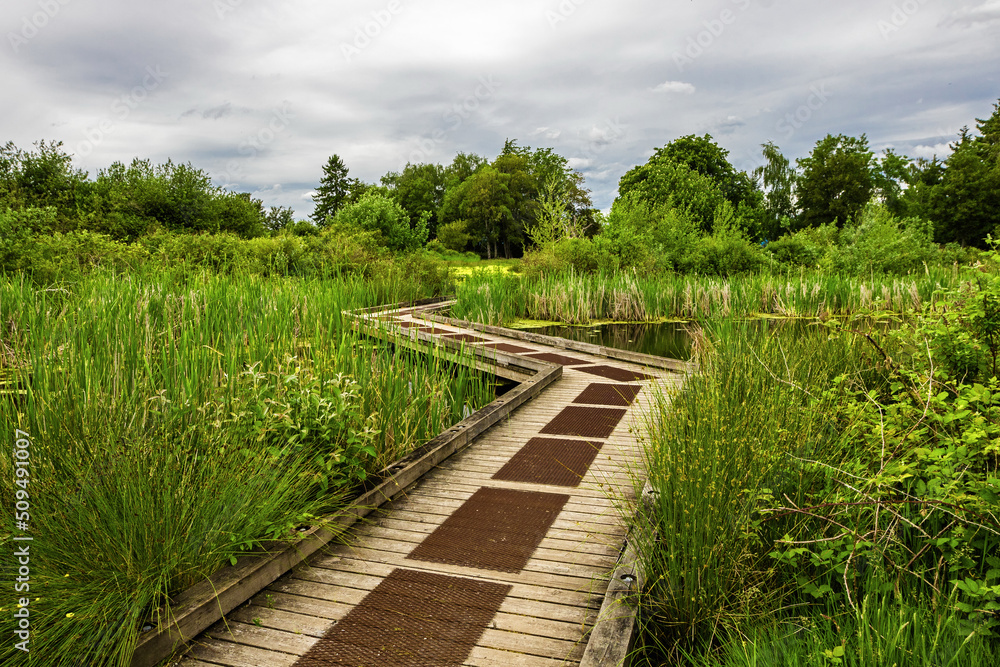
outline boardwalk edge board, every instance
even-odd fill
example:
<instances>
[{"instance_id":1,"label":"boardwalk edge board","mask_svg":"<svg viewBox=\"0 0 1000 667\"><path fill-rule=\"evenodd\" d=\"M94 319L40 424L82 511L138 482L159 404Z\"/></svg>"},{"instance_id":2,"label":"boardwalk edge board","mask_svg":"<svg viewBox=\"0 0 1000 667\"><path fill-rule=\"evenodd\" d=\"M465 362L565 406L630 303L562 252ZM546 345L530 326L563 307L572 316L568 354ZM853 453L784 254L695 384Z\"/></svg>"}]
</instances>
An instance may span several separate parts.
<instances>
[{"instance_id":1,"label":"boardwalk edge board","mask_svg":"<svg viewBox=\"0 0 1000 667\"><path fill-rule=\"evenodd\" d=\"M624 548L613 573L596 622L590 633L580 667L626 667L631 664L631 657L637 632L638 595L645 585L645 574L640 562L634 536L630 535L626 539ZM652 498L652 489L647 480L642 492L634 522L638 523L642 519L641 515Z\"/></svg>"},{"instance_id":2,"label":"boardwalk edge board","mask_svg":"<svg viewBox=\"0 0 1000 667\"><path fill-rule=\"evenodd\" d=\"M650 355L577 341L479 323L472 321L456 319L437 314L429 311L449 307L455 301L443 301L429 305L413 315L437 323L476 330L482 332L584 353L652 367L687 373L697 372L697 364L689 362Z\"/></svg>"},{"instance_id":3,"label":"boardwalk edge board","mask_svg":"<svg viewBox=\"0 0 1000 667\"><path fill-rule=\"evenodd\" d=\"M387 330L366 326L373 333L396 342L414 343L422 349L437 345L472 353L480 370L492 370L494 364L521 378L521 383L477 412L448 429L384 470L387 479L326 522L328 528L316 526L305 532L297 543L269 543L265 556L242 556L234 566L228 566L176 596L168 610L158 610L157 629L140 635L130 667L154 667L200 633L255 595L375 509L393 498L447 458L471 443L474 439L562 376L562 367L491 350L485 350L417 332L409 336L390 335ZM407 303L376 310L391 310L423 304Z\"/></svg>"}]
</instances>

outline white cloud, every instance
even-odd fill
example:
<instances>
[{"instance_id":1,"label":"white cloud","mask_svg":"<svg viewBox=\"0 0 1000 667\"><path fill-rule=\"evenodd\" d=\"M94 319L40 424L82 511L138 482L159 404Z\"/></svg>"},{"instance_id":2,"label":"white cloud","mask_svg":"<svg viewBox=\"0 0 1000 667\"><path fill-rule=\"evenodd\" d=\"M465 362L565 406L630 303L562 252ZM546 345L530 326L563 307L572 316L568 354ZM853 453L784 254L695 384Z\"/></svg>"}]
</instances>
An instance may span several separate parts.
<instances>
[{"instance_id":1,"label":"white cloud","mask_svg":"<svg viewBox=\"0 0 1000 667\"><path fill-rule=\"evenodd\" d=\"M908 157L915 158L923 158L929 160L936 156L938 159L942 160L948 157L952 151L948 143L940 143L933 145L918 145L913 147L908 153Z\"/></svg>"},{"instance_id":2,"label":"white cloud","mask_svg":"<svg viewBox=\"0 0 1000 667\"><path fill-rule=\"evenodd\" d=\"M987 25L995 22L1000 21L1000 0L986 0L980 4L972 6L966 6L951 12L949 18L945 21L945 25L950 26L974 27L982 25Z\"/></svg>"},{"instance_id":3,"label":"white cloud","mask_svg":"<svg viewBox=\"0 0 1000 667\"><path fill-rule=\"evenodd\" d=\"M690 83L679 81L667 81L658 85L652 89L652 92L658 93L675 94L682 94L689 95L694 93L696 89L694 85Z\"/></svg>"},{"instance_id":4,"label":"white cloud","mask_svg":"<svg viewBox=\"0 0 1000 667\"><path fill-rule=\"evenodd\" d=\"M561 130L545 127L538 127L532 134L532 136L541 137L547 139L557 139L562 134Z\"/></svg>"}]
</instances>

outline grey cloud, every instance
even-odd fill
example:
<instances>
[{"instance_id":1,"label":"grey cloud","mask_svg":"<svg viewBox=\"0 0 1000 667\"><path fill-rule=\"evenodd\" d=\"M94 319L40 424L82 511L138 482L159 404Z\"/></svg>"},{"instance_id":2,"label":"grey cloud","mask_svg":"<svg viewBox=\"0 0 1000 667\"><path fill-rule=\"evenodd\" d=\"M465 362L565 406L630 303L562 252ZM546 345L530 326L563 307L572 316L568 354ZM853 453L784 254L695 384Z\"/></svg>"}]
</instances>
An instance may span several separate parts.
<instances>
[{"instance_id":1,"label":"grey cloud","mask_svg":"<svg viewBox=\"0 0 1000 667\"><path fill-rule=\"evenodd\" d=\"M202 117L207 119L216 120L232 115L233 111L232 105L229 101L223 104L206 110L202 112Z\"/></svg>"},{"instance_id":2,"label":"grey cloud","mask_svg":"<svg viewBox=\"0 0 1000 667\"><path fill-rule=\"evenodd\" d=\"M867 134L873 147L892 146L915 157L949 142L958 128L988 115L1000 93L999 0L952 4L917 0L919 11L893 21L893 2L802 3L789 0L720 0L714 3L666 3L647 0L565 3L558 0L471 3L454 0L399 0L401 11L386 19L388 0L322 4L312 0L220 0L228 9L219 15L214 0L185 0L156 4L107 0L98 4L74 0L16 52L0 40L0 124L4 137L26 147L40 138L65 140L83 167L93 170L135 156L192 163L275 205L293 206L302 218L312 210L309 198L329 154L340 153L353 175L371 182L411 159L448 163L458 150L494 157L508 137L526 145L554 148L585 174L597 207L608 208L622 173L646 160L654 148L685 134L711 132L741 169L753 167L764 142L773 139L791 159L804 156L825 133ZM8 0L9 31L38 8L36 0ZM294 115L277 133L269 126L276 110L286 103ZM141 90L150 65L169 74L155 89ZM500 85L484 97L480 77L491 77ZM344 44L360 50L348 61ZM675 54L689 59L680 72ZM564 12L554 24L546 12ZM895 28L884 36L879 21Z\"/></svg>"}]
</instances>

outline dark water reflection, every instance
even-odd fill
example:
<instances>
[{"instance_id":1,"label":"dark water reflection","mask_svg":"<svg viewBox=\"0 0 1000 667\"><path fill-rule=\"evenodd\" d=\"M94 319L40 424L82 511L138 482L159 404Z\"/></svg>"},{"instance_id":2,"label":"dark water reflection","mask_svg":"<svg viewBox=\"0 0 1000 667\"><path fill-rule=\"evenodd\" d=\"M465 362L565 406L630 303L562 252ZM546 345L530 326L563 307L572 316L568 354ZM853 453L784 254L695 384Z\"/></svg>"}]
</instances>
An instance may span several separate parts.
<instances>
[{"instance_id":1,"label":"dark water reflection","mask_svg":"<svg viewBox=\"0 0 1000 667\"><path fill-rule=\"evenodd\" d=\"M674 359L687 360L691 357L692 338L690 332L693 323L681 322L660 322L656 323L620 323L576 326L554 325L525 329L535 333ZM815 330L815 321L798 319L754 319L743 322L752 330L792 336L802 335L810 330Z\"/></svg>"}]
</instances>

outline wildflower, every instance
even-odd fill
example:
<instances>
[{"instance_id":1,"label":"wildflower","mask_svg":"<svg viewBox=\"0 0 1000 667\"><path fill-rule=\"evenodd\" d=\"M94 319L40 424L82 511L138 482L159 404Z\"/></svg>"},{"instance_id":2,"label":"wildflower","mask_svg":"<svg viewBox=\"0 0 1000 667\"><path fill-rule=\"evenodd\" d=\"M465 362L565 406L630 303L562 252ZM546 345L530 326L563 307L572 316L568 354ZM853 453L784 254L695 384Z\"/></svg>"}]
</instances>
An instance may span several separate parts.
<instances>
[{"instance_id":1,"label":"wildflower","mask_svg":"<svg viewBox=\"0 0 1000 667\"><path fill-rule=\"evenodd\" d=\"M66 618L72 618L76 615L72 612L70 612L66 614Z\"/></svg>"}]
</instances>

